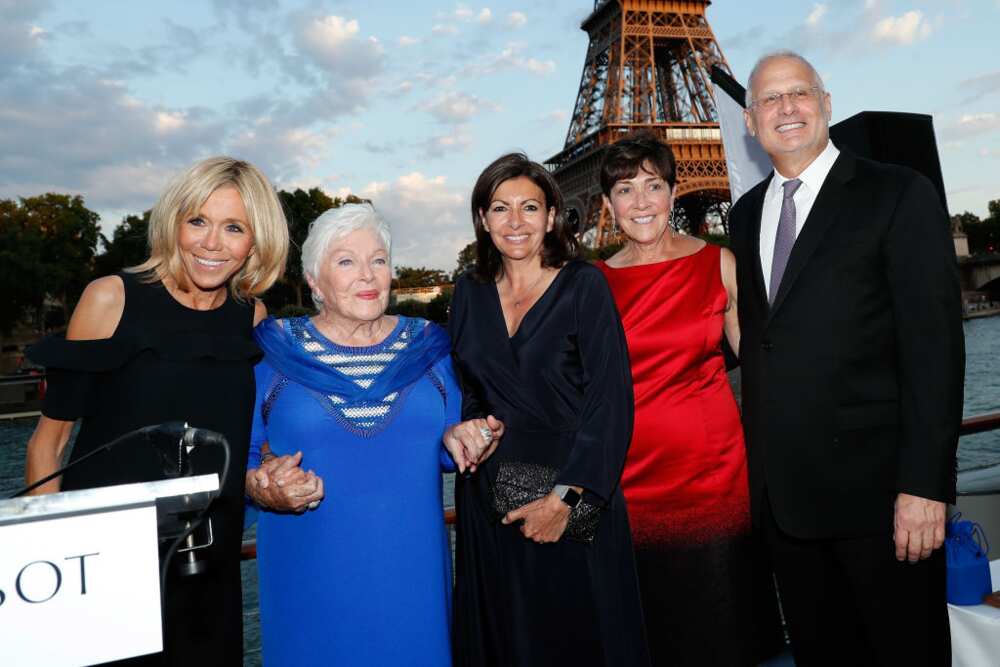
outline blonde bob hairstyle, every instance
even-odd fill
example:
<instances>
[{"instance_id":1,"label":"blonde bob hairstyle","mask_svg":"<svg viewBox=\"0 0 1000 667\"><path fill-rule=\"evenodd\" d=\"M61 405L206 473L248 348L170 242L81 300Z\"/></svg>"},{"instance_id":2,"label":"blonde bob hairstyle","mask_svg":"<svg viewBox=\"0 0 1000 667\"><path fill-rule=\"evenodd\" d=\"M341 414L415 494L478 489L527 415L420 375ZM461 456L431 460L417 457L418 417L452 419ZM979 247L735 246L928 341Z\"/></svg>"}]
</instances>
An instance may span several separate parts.
<instances>
[{"instance_id":1,"label":"blonde bob hairstyle","mask_svg":"<svg viewBox=\"0 0 1000 667\"><path fill-rule=\"evenodd\" d=\"M230 291L238 300L246 300L263 293L283 274L288 253L289 239L286 219L274 189L265 176L253 164L229 157L219 156L202 160L175 178L161 196L151 212L148 230L149 259L129 271L148 273L150 282L171 278L182 291L187 291L190 287L183 268L178 245L179 228L182 223L196 216L212 193L222 187L234 187L239 194L246 210L254 247L245 263L229 280Z\"/></svg>"}]
</instances>

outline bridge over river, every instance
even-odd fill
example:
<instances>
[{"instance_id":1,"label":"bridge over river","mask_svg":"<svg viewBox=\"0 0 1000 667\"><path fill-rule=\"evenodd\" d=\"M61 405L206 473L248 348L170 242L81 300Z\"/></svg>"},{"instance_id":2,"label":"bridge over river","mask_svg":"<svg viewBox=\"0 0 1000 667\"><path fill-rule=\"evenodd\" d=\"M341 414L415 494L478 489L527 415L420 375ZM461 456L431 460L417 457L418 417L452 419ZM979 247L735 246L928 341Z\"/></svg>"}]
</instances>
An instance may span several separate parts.
<instances>
[{"instance_id":1,"label":"bridge over river","mask_svg":"<svg viewBox=\"0 0 1000 667\"><path fill-rule=\"evenodd\" d=\"M994 253L992 254L980 254L972 256L959 257L959 266L963 291L972 291L989 292L996 298L1000 298L1000 254Z\"/></svg>"}]
</instances>

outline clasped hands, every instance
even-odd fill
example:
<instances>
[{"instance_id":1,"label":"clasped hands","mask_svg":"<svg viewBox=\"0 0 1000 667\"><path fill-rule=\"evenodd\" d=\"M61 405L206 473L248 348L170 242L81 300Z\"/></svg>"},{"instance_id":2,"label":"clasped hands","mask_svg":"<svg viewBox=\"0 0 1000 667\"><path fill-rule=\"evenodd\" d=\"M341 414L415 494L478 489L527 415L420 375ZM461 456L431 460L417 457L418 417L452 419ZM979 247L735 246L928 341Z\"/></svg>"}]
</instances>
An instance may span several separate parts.
<instances>
[{"instance_id":1,"label":"clasped hands","mask_svg":"<svg viewBox=\"0 0 1000 667\"><path fill-rule=\"evenodd\" d=\"M495 450L505 430L504 423L490 415L485 418L477 418L454 424L447 429L442 437L443 444L455 462L460 473L475 472L478 465L487 459Z\"/></svg>"},{"instance_id":2,"label":"clasped hands","mask_svg":"<svg viewBox=\"0 0 1000 667\"><path fill-rule=\"evenodd\" d=\"M317 507L324 496L323 480L311 470L306 471L301 468L302 451L291 455L273 456L265 456L258 468L248 470L246 474L246 493L257 505L272 511L301 513Z\"/></svg>"},{"instance_id":3,"label":"clasped hands","mask_svg":"<svg viewBox=\"0 0 1000 667\"><path fill-rule=\"evenodd\" d=\"M945 536L945 503L899 492L895 502L894 529L895 554L898 561L906 560L911 563L928 558L934 550L942 546Z\"/></svg>"}]
</instances>

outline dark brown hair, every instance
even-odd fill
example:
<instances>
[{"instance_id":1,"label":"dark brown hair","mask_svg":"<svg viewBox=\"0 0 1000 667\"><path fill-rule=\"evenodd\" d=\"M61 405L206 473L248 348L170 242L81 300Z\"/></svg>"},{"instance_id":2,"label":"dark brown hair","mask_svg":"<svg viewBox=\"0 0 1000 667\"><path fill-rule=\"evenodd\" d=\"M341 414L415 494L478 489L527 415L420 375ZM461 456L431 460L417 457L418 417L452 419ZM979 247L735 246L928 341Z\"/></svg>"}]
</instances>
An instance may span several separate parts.
<instances>
[{"instance_id":1,"label":"dark brown hair","mask_svg":"<svg viewBox=\"0 0 1000 667\"><path fill-rule=\"evenodd\" d=\"M502 156L489 165L479 176L471 194L471 210L476 239L477 255L472 274L478 281L487 282L496 280L502 273L501 255L483 224L481 212L487 210L496 191L503 182L520 177L526 177L541 189L544 195L546 210L556 209L553 229L544 235L541 257L543 267L560 267L570 260L579 257L580 245L563 216L563 200L561 192L554 178L543 166L530 160L523 153L511 153Z\"/></svg>"},{"instance_id":2,"label":"dark brown hair","mask_svg":"<svg viewBox=\"0 0 1000 667\"><path fill-rule=\"evenodd\" d=\"M604 149L600 171L600 181L603 194L609 197L614 184L620 180L634 178L645 163L649 164L658 176L666 181L673 190L677 179L675 158L669 145L661 141L652 131L642 130L625 137Z\"/></svg>"}]
</instances>

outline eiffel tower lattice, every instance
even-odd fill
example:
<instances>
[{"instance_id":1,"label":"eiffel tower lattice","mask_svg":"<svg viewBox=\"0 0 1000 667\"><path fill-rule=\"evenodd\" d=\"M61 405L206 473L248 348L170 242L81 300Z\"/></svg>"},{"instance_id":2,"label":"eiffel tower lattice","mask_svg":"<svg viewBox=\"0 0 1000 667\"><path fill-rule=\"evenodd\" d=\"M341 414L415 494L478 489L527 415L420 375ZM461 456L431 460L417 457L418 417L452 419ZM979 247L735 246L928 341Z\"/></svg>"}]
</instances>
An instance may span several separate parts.
<instances>
[{"instance_id":1,"label":"eiffel tower lattice","mask_svg":"<svg viewBox=\"0 0 1000 667\"><path fill-rule=\"evenodd\" d=\"M575 106L563 151L546 161L565 194L567 210L579 215L578 228L584 243L597 248L620 240L600 197L599 167L602 148L629 133L642 129L650 129L672 146L677 162L678 181L673 222L696 234L704 229L706 213L715 208L724 218L730 197L726 165L709 73L713 64L732 74L704 14L711 0L596 0L592 14L580 26L589 34L589 44Z\"/></svg>"}]
</instances>

